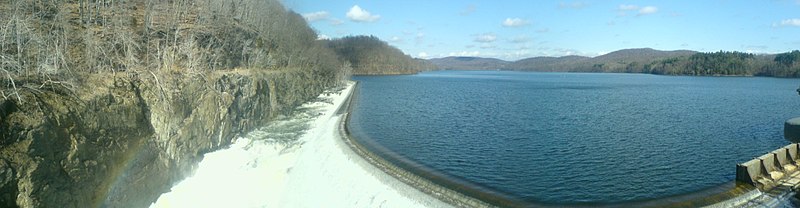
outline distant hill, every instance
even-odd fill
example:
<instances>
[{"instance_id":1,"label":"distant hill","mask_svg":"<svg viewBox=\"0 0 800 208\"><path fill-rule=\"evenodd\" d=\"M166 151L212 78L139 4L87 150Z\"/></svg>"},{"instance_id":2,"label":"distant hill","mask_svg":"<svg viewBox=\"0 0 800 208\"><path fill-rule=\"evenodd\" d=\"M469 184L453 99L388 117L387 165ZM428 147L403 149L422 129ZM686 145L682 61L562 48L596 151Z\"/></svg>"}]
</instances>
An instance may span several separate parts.
<instances>
[{"instance_id":1,"label":"distant hill","mask_svg":"<svg viewBox=\"0 0 800 208\"><path fill-rule=\"evenodd\" d=\"M440 69L445 70L485 70L508 69L507 65L511 62L493 58L467 57L446 57L442 58L429 59L429 61Z\"/></svg>"},{"instance_id":2,"label":"distant hill","mask_svg":"<svg viewBox=\"0 0 800 208\"><path fill-rule=\"evenodd\" d=\"M649 48L639 48L637 49L625 49L616 51L592 58L589 65L583 66L584 68L589 67L593 69L593 71L604 71L623 72L627 70L629 72L633 69L653 62L668 59L682 57L688 57L698 53L697 51L684 50L668 51L662 51Z\"/></svg>"},{"instance_id":3,"label":"distant hill","mask_svg":"<svg viewBox=\"0 0 800 208\"><path fill-rule=\"evenodd\" d=\"M495 69L525 71L546 71L550 72L567 71L623 71L629 65L643 65L655 61L683 56L687 57L699 52L686 50L668 51L662 51L649 48L640 48L636 49L625 49L616 51L603 55L592 58L583 56L541 57L533 57L511 62L492 58L468 57L448 57L433 59L429 60L440 69L481 70Z\"/></svg>"},{"instance_id":4,"label":"distant hill","mask_svg":"<svg viewBox=\"0 0 800 208\"><path fill-rule=\"evenodd\" d=\"M541 57L535 57L523 59L516 61L508 61L492 58L470 57L447 57L428 60L440 69L477 70L486 70L497 69L527 71L594 71L593 67L596 68L600 67L615 68L623 68L631 63L649 63L653 61L684 56L690 56L699 52L686 50L668 51L663 51L647 48L641 48L637 49L625 49L616 51L603 55L592 58L583 56Z\"/></svg>"},{"instance_id":5,"label":"distant hill","mask_svg":"<svg viewBox=\"0 0 800 208\"><path fill-rule=\"evenodd\" d=\"M494 69L524 71L564 72L606 72L629 73L643 73L677 75L732 76L763 76L786 77L800 77L800 51L793 51L779 54L763 55L732 51L706 52L701 52L686 50L664 51L646 48L620 50L592 58L583 56L539 57L528 58L511 62L490 58L468 57L448 57L429 60L440 69L481 70Z\"/></svg>"},{"instance_id":6,"label":"distant hill","mask_svg":"<svg viewBox=\"0 0 800 208\"><path fill-rule=\"evenodd\" d=\"M599 56L593 58L592 60L596 62L647 62L651 61L655 59L659 59L675 57L684 56L690 56L698 52L697 51L683 50L669 51L665 51L657 50L649 48L639 48L637 49L624 49L616 51Z\"/></svg>"},{"instance_id":7,"label":"distant hill","mask_svg":"<svg viewBox=\"0 0 800 208\"><path fill-rule=\"evenodd\" d=\"M583 65L593 58L581 56L564 56L562 57L537 57L522 59L515 62L509 65L508 69L512 70L529 71L573 71L574 68L580 68L575 66Z\"/></svg>"}]
</instances>

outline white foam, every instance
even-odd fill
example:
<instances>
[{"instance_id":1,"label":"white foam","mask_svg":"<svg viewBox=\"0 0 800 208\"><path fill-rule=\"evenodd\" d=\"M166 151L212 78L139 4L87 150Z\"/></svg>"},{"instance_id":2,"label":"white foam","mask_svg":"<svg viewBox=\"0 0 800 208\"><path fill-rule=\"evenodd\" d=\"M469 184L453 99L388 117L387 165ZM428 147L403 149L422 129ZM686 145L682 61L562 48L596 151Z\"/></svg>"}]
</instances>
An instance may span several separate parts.
<instances>
[{"instance_id":1,"label":"white foam","mask_svg":"<svg viewBox=\"0 0 800 208\"><path fill-rule=\"evenodd\" d=\"M311 127L298 139L293 148L285 149L290 144L276 142L270 138L270 131L276 128L267 128L254 132L243 138L238 138L229 148L206 154L195 174L174 186L170 192L161 195L150 207L445 207L449 206L389 176L368 164L341 143L338 130L341 115L334 115L337 108L343 104L347 94L352 91L353 83L349 83L346 89L340 94L320 95L321 99L331 99L333 103L319 102L309 103L302 107L315 109L310 114L317 116L309 119L307 114L284 121L298 125L307 124ZM275 125L285 125L277 121ZM285 132L278 133L285 136Z\"/></svg>"}]
</instances>

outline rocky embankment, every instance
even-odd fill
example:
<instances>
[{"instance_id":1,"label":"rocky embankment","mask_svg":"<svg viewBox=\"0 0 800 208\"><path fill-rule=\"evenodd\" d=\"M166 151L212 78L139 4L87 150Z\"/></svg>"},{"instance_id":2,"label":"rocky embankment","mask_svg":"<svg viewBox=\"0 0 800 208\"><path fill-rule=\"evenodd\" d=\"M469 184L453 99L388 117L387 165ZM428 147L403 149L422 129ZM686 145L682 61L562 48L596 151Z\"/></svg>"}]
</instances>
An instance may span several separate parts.
<instances>
[{"instance_id":1,"label":"rocky embankment","mask_svg":"<svg viewBox=\"0 0 800 208\"><path fill-rule=\"evenodd\" d=\"M56 83L44 88L33 84L19 83L21 100L13 99L0 100L0 196L0 207L143 207L149 205L162 193L168 191L173 184L191 173L203 154L227 146L235 136L263 125L271 119L322 92L322 88L310 83L292 83L290 78L303 75L287 72L219 71L202 75L162 75L145 72L86 74L77 90L60 89Z\"/></svg>"}]
</instances>

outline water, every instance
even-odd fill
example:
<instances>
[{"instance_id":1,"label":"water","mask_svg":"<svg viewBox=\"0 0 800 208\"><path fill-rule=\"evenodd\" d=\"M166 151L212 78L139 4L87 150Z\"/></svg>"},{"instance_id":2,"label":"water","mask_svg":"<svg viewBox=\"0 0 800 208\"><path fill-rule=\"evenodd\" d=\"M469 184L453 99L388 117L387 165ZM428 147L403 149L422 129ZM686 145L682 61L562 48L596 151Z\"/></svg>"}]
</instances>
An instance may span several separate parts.
<instances>
[{"instance_id":1,"label":"water","mask_svg":"<svg viewBox=\"0 0 800 208\"><path fill-rule=\"evenodd\" d=\"M645 200L692 192L732 181L735 176L735 165L788 144L783 138L783 121L800 115L800 98L795 91L800 83L798 79L743 77L692 77L631 74L543 73L488 71L437 71L405 76L356 76L361 86L350 124L351 129L358 139L374 142L416 163L532 202L547 203L597 203Z\"/></svg>"}]
</instances>

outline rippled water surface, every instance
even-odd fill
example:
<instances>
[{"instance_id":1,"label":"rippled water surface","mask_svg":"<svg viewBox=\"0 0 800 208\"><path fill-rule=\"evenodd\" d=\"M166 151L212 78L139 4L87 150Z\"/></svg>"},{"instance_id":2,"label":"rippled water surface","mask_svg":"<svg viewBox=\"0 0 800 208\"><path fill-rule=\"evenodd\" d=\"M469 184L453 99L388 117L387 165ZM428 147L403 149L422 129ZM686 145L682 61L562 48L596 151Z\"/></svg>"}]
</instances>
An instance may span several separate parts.
<instances>
[{"instance_id":1,"label":"rippled water surface","mask_svg":"<svg viewBox=\"0 0 800 208\"><path fill-rule=\"evenodd\" d=\"M735 165L787 144L782 135L783 121L800 115L800 97L795 91L800 83L798 79L738 77L684 77L635 74L540 73L487 71L436 71L414 75L353 77L361 83L350 126L359 139L373 141L416 163L534 202L559 203L594 202L613 202L650 199L691 192L732 181L735 175Z\"/></svg>"}]
</instances>

